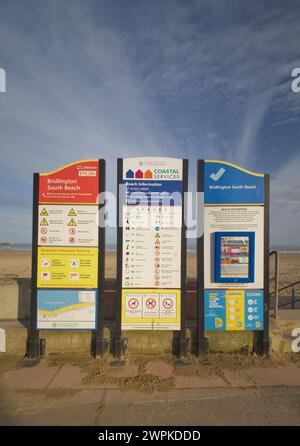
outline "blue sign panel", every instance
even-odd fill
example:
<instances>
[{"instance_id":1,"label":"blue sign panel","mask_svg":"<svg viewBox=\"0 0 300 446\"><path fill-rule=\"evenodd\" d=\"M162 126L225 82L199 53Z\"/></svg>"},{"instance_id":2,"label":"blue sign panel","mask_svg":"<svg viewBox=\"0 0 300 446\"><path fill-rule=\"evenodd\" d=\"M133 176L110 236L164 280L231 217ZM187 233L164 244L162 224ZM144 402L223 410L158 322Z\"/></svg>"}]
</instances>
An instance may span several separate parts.
<instances>
[{"instance_id":1,"label":"blue sign panel","mask_svg":"<svg viewBox=\"0 0 300 446\"><path fill-rule=\"evenodd\" d=\"M204 294L205 306L205 330L210 331L216 331L227 330L231 331L238 330L252 330L256 331L263 330L263 290L205 290Z\"/></svg>"},{"instance_id":2,"label":"blue sign panel","mask_svg":"<svg viewBox=\"0 0 300 446\"><path fill-rule=\"evenodd\" d=\"M263 290L245 290L245 330L263 330Z\"/></svg>"},{"instance_id":3,"label":"blue sign panel","mask_svg":"<svg viewBox=\"0 0 300 446\"><path fill-rule=\"evenodd\" d=\"M205 304L205 330L226 330L226 290L205 290L204 294Z\"/></svg>"},{"instance_id":4,"label":"blue sign panel","mask_svg":"<svg viewBox=\"0 0 300 446\"><path fill-rule=\"evenodd\" d=\"M126 187L126 204L131 205L152 205L167 206L182 205L182 181L178 180L168 181L170 180L139 180L136 179L132 180L124 180L123 183Z\"/></svg>"},{"instance_id":5,"label":"blue sign panel","mask_svg":"<svg viewBox=\"0 0 300 446\"><path fill-rule=\"evenodd\" d=\"M233 164L221 161L205 160L204 179L204 204L264 204L264 175L251 172Z\"/></svg>"}]
</instances>

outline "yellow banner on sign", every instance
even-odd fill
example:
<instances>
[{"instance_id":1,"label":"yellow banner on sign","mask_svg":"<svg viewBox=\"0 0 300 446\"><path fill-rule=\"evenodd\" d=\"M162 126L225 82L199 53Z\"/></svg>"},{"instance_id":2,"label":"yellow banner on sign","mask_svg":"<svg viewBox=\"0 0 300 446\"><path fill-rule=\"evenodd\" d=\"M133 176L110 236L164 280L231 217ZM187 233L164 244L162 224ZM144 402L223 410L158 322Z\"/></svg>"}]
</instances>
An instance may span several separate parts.
<instances>
[{"instance_id":1,"label":"yellow banner on sign","mask_svg":"<svg viewBox=\"0 0 300 446\"><path fill-rule=\"evenodd\" d=\"M98 248L44 247L38 247L38 257L37 288L97 288L98 284Z\"/></svg>"},{"instance_id":2,"label":"yellow banner on sign","mask_svg":"<svg viewBox=\"0 0 300 446\"><path fill-rule=\"evenodd\" d=\"M245 322L245 304L244 302L245 298L245 294L244 290L226 290L226 330L244 330Z\"/></svg>"},{"instance_id":3,"label":"yellow banner on sign","mask_svg":"<svg viewBox=\"0 0 300 446\"><path fill-rule=\"evenodd\" d=\"M160 289L122 289L122 329L137 330L180 330L181 291L177 289L170 290Z\"/></svg>"}]
</instances>

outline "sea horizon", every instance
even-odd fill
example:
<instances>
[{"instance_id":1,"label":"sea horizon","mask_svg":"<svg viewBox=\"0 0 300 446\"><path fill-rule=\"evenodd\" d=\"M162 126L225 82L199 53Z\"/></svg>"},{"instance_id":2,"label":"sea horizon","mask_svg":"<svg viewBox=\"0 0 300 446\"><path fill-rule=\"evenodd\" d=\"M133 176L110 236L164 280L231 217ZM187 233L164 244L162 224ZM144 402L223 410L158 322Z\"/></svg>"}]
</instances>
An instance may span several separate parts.
<instances>
[{"instance_id":1,"label":"sea horizon","mask_svg":"<svg viewBox=\"0 0 300 446\"><path fill-rule=\"evenodd\" d=\"M32 247L32 243L10 242L0 242L0 251L31 251ZM295 246L287 245L270 245L270 251L275 250L284 253L300 253L300 246L296 245ZM112 252L117 250L116 244L109 244L109 243L105 245L105 251ZM196 252L196 248L192 247L187 247L187 252Z\"/></svg>"}]
</instances>

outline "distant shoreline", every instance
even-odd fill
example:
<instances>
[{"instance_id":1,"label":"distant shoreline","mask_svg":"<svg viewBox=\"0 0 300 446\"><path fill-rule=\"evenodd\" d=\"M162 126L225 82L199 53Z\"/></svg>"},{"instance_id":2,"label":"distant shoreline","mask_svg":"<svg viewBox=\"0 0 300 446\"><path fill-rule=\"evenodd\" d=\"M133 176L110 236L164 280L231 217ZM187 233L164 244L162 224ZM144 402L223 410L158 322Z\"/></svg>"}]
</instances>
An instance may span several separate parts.
<instances>
[{"instance_id":1,"label":"distant shoreline","mask_svg":"<svg viewBox=\"0 0 300 446\"><path fill-rule=\"evenodd\" d=\"M31 251L32 248L31 243L26 243L4 242L0 242L0 251L8 252L12 252L14 251L18 252L23 251ZM294 246L296 247L288 246L271 246L269 251L275 250L283 254L300 254L300 246ZM116 246L108 244L104 249L108 252L116 252L117 250ZM187 248L187 253L195 253L197 249L193 248Z\"/></svg>"}]
</instances>

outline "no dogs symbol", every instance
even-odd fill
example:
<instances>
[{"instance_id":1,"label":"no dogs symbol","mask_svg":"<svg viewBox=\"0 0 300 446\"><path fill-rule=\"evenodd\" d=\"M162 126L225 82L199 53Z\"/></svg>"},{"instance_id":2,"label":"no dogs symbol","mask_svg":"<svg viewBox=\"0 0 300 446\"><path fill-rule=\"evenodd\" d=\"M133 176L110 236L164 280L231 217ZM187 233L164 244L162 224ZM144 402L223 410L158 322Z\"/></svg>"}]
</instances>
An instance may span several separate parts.
<instances>
[{"instance_id":1,"label":"no dogs symbol","mask_svg":"<svg viewBox=\"0 0 300 446\"><path fill-rule=\"evenodd\" d=\"M152 298L150 298L146 300L146 305L148 309L154 309L156 306L156 300Z\"/></svg>"},{"instance_id":2,"label":"no dogs symbol","mask_svg":"<svg viewBox=\"0 0 300 446\"><path fill-rule=\"evenodd\" d=\"M137 299L136 298L132 298L128 301L128 305L130 309L136 309L139 305L139 303Z\"/></svg>"}]
</instances>

